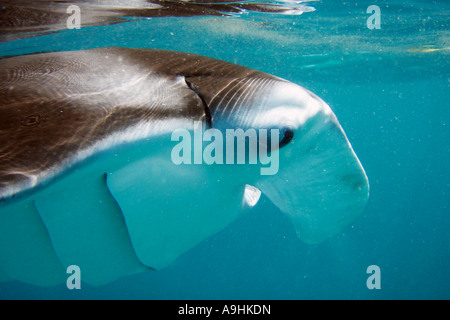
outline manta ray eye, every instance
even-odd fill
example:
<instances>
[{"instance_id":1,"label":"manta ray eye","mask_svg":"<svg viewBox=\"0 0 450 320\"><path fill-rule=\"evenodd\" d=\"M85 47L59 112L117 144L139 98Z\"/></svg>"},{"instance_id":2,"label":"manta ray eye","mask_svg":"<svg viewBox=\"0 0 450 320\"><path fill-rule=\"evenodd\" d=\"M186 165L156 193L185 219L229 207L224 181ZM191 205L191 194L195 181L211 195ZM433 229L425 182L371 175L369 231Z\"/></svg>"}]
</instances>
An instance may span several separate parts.
<instances>
[{"instance_id":1,"label":"manta ray eye","mask_svg":"<svg viewBox=\"0 0 450 320\"><path fill-rule=\"evenodd\" d=\"M288 144L293 138L294 136L294 131L291 129L288 128L280 130L281 132L280 137L282 137L281 142L280 140L279 148L281 148Z\"/></svg>"},{"instance_id":2,"label":"manta ray eye","mask_svg":"<svg viewBox=\"0 0 450 320\"><path fill-rule=\"evenodd\" d=\"M292 140L294 136L294 132L293 130L289 128L284 127L282 128L275 128L267 129L267 138L262 138L262 143L267 146L267 152L271 152L272 148L276 147L274 148L280 149L288 144ZM277 145L272 143L272 139L274 139L278 140L278 141ZM273 136L274 133L273 130L276 130L276 136Z\"/></svg>"}]
</instances>

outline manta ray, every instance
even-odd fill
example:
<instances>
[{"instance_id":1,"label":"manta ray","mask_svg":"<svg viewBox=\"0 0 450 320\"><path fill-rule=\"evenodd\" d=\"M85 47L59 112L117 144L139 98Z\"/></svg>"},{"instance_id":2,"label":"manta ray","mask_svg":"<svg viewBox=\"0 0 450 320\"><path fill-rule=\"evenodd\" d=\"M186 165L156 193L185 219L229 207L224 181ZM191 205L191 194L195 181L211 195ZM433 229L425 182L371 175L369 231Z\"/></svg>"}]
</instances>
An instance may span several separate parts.
<instances>
[{"instance_id":1,"label":"manta ray","mask_svg":"<svg viewBox=\"0 0 450 320\"><path fill-rule=\"evenodd\" d=\"M65 282L67 265L80 266L83 281L98 286L129 274L165 268L198 243L223 229L240 216L245 208L257 204L261 192L290 219L299 238L308 243L319 243L338 233L362 211L368 199L369 185L365 172L335 115L325 102L307 89L275 76L231 63L193 54L152 49L112 48L24 55L0 60L0 280L15 279L37 285L54 285ZM226 165L204 164L176 164L170 159L174 144L170 135L177 129L193 131L196 122L221 131L229 129L280 129L279 170L275 175L260 175L260 164Z\"/></svg>"},{"instance_id":2,"label":"manta ray","mask_svg":"<svg viewBox=\"0 0 450 320\"><path fill-rule=\"evenodd\" d=\"M0 42L51 33L67 29L68 23L74 18L74 14L78 14L80 27L85 27L123 23L131 19L135 20L156 17L225 16L242 13L247 11L277 14L297 15L316 10L312 7L302 4L310 1L270 1L264 0L260 1L246 0L133 0L129 1L119 0L73 0L69 1L53 0L3 0L0 9Z\"/></svg>"}]
</instances>

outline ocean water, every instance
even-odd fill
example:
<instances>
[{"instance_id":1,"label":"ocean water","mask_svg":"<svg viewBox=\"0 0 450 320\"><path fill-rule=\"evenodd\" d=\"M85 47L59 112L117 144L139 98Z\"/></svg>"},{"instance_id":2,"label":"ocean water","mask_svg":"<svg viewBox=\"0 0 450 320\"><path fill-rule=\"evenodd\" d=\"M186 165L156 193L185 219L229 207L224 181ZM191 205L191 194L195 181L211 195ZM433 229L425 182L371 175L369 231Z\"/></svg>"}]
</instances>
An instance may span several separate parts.
<instances>
[{"instance_id":1,"label":"ocean water","mask_svg":"<svg viewBox=\"0 0 450 320\"><path fill-rule=\"evenodd\" d=\"M320 244L308 245L298 239L290 222L264 195L257 205L222 231L204 241L178 258L173 264L164 270L127 276L106 285L97 287L82 283L82 290L68 290L65 284L54 287L38 287L14 281L0 283L0 299L30 298L47 299L450 299L450 293L450 166L450 87L450 3L446 1L338 1L324 0L307 3L317 10L297 15L245 12L228 16L167 17L132 20L125 23L68 30L46 35L0 43L0 56L49 51L75 50L109 46L168 49L204 55L250 67L287 79L314 92L330 105L337 116L366 172L370 182L370 198L364 212L342 232ZM370 275L366 271L371 264L380 267L381 289L368 289L366 282ZM381 29L369 29L367 8L372 4L380 7Z\"/></svg>"}]
</instances>

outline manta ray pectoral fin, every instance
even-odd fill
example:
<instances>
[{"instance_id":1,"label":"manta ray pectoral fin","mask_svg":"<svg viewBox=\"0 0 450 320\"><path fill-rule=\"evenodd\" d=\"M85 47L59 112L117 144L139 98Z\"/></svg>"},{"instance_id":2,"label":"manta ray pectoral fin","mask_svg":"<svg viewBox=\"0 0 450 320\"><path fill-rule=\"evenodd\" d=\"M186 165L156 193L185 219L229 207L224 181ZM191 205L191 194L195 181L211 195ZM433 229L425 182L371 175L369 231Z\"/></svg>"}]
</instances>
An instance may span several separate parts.
<instances>
[{"instance_id":1,"label":"manta ray pectoral fin","mask_svg":"<svg viewBox=\"0 0 450 320\"><path fill-rule=\"evenodd\" d=\"M369 184L365 173L342 129L333 115L320 113L308 121L289 144L280 150L280 170L276 175L265 178L256 184L284 213L288 215L293 223L299 238L308 243L318 243L341 231L347 225L362 211L368 199L369 193Z\"/></svg>"},{"instance_id":2,"label":"manta ray pectoral fin","mask_svg":"<svg viewBox=\"0 0 450 320\"><path fill-rule=\"evenodd\" d=\"M11 279L17 279L34 285L49 286L63 283L66 279L65 269L55 253L45 226L41 220L31 201L25 201L8 206L3 209L0 215L0 269L8 277L0 277L0 281Z\"/></svg>"},{"instance_id":3,"label":"manta ray pectoral fin","mask_svg":"<svg viewBox=\"0 0 450 320\"><path fill-rule=\"evenodd\" d=\"M175 165L171 162L170 157L157 156L134 162L108 176L107 182L109 189L122 209L134 248L138 257L143 264L158 270L164 268L173 262L179 255L193 247L201 241L224 228L238 216L242 207L242 198L245 186L227 178L221 179L220 171L223 167L188 164Z\"/></svg>"},{"instance_id":4,"label":"manta ray pectoral fin","mask_svg":"<svg viewBox=\"0 0 450 320\"><path fill-rule=\"evenodd\" d=\"M139 262L133 250L120 208L110 194L106 186L105 176L100 174L89 177L74 177L72 183L67 185L65 189L60 190L56 198L54 192L46 195L40 195L36 201L36 207L47 229L55 251L58 257L66 267L70 265L78 265L82 273L82 280L92 285L101 285L112 281L124 275L139 272L148 269Z\"/></svg>"}]
</instances>

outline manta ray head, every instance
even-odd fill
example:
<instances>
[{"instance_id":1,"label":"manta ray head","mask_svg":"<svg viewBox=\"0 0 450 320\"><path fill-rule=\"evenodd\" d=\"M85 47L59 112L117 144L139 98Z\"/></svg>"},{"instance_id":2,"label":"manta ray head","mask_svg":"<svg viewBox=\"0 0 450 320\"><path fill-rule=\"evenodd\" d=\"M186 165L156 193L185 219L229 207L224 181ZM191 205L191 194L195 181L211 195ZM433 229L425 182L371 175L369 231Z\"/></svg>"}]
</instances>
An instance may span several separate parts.
<instances>
[{"instance_id":1,"label":"manta ray head","mask_svg":"<svg viewBox=\"0 0 450 320\"><path fill-rule=\"evenodd\" d=\"M331 108L320 98L309 90L288 81L263 73L245 72L239 76L229 77L209 74L205 76L187 77L187 80L202 98L211 115L212 126L221 129L279 129L278 142L279 150L271 150L279 155L279 169L274 174L254 176L247 183L259 189L282 211L290 217L300 238L307 243L318 243L339 232L360 213L368 200L369 186L367 177L343 130ZM266 141L259 141L260 145Z\"/></svg>"}]
</instances>

